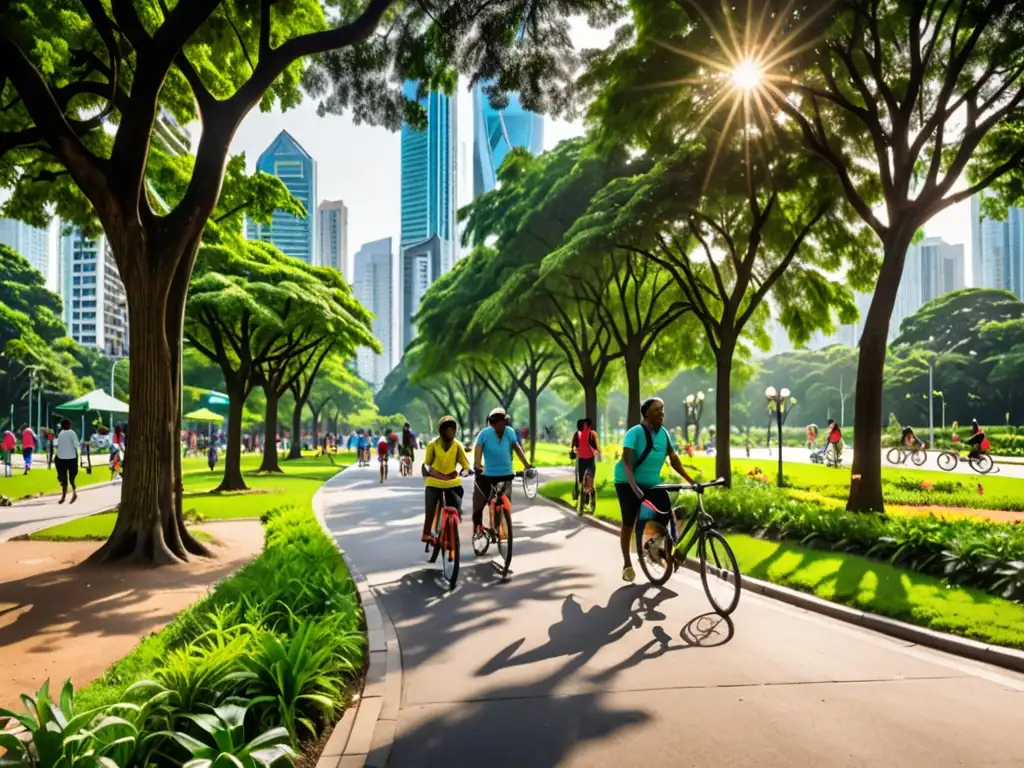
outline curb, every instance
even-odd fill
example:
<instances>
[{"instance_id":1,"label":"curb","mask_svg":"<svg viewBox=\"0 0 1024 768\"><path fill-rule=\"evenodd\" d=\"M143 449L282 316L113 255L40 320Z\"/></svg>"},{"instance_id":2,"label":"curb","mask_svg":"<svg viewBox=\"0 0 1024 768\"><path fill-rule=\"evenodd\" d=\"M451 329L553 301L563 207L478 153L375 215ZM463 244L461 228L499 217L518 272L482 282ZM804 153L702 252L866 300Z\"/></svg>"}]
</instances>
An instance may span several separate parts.
<instances>
[{"instance_id":1,"label":"curb","mask_svg":"<svg viewBox=\"0 0 1024 768\"><path fill-rule=\"evenodd\" d=\"M741 581L741 588L806 610L899 639L961 657L1024 673L1024 652L935 631L853 608L792 589L743 575ZM619 535L620 529L612 524L589 516L579 517L571 506L559 499L551 499L538 493L538 496L567 515L571 515L602 531ZM689 556L684 567L699 573L699 563Z\"/></svg>"},{"instance_id":2,"label":"curb","mask_svg":"<svg viewBox=\"0 0 1024 768\"><path fill-rule=\"evenodd\" d=\"M356 585L366 620L368 643L368 666L361 695L346 711L335 727L317 763L317 768L386 768L395 737L402 689L402 664L400 647L394 626L367 579L358 569L327 526L322 496L323 490L342 474L343 469L318 489L313 501L314 512L323 530L338 548Z\"/></svg>"}]
</instances>

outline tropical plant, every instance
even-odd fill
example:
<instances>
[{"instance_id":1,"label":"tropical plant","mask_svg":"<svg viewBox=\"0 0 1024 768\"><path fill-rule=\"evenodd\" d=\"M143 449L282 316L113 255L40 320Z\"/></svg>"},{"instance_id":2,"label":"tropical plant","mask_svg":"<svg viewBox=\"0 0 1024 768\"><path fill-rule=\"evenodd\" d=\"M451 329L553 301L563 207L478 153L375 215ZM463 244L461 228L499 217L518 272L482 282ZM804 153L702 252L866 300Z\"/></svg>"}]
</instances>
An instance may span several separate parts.
<instances>
[{"instance_id":1,"label":"tropical plant","mask_svg":"<svg viewBox=\"0 0 1024 768\"><path fill-rule=\"evenodd\" d=\"M269 729L248 741L245 740L245 722L248 708L235 704L227 704L213 708L212 714L191 714L186 717L203 733L199 739L186 732L178 731L166 734L191 754L192 759L184 763L183 768L265 768L286 762L290 764L295 754L288 742L288 731L280 726Z\"/></svg>"}]
</instances>

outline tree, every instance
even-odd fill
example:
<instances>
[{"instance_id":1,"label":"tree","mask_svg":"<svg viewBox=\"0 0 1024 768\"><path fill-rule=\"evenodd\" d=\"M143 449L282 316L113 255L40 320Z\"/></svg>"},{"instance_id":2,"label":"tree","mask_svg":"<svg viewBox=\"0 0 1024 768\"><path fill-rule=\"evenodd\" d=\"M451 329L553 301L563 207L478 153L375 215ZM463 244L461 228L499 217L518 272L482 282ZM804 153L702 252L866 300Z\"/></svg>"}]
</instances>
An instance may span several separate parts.
<instances>
[{"instance_id":1,"label":"tree","mask_svg":"<svg viewBox=\"0 0 1024 768\"><path fill-rule=\"evenodd\" d=\"M417 103L404 101L398 84L405 77L417 78L424 87L451 88L455 69L494 80L504 89L517 91L528 108L564 107L573 67L565 16L582 12L611 19L621 4L615 0L439 0L428 5L391 0L325 4L311 0L203 0L175 4L142 0L60 0L41 4L32 0L12 0L0 5L0 183L14 191L3 212L39 225L53 213L92 232L105 231L125 287L131 328L132 400L146 405L133 414L134 453L124 480L115 545L103 547L96 560L129 558L167 564L206 550L185 531L181 519L177 438L181 359L179 349L189 280L205 227L219 200L230 144L239 124L253 108L291 107L301 99L301 88L322 99L321 112L353 111L355 118L397 129L403 119L422 128L425 112ZM163 108L182 125L199 119L203 127L185 193L155 201L148 187L164 156L157 124Z\"/></svg>"},{"instance_id":2,"label":"tree","mask_svg":"<svg viewBox=\"0 0 1024 768\"><path fill-rule=\"evenodd\" d=\"M758 75L735 95L735 103L753 104L750 114L764 132L794 131L806 148L821 156L837 176L847 200L879 239L883 257L877 287L864 322L856 387L854 462L848 509L856 511L884 510L881 480L881 437L883 422L883 377L888 329L908 247L919 229L934 215L980 192L1022 164L1024 144L1019 141L1024 90L1024 4L1021 0L919 1L877 0L781 1L731 6L714 0L694 0L686 44L687 56L705 58L729 75L742 60ZM966 173L968 185L954 189Z\"/></svg>"},{"instance_id":3,"label":"tree","mask_svg":"<svg viewBox=\"0 0 1024 768\"><path fill-rule=\"evenodd\" d=\"M329 420L329 413L349 413L371 407L373 403L373 394L369 385L357 376L352 367L335 355L328 358L321 370L320 375L315 378L309 395L306 401L313 417L314 442L319 444L318 439L320 432L321 416L325 422ZM293 396L298 400L293 388ZM293 432L295 430L293 414Z\"/></svg>"},{"instance_id":4,"label":"tree","mask_svg":"<svg viewBox=\"0 0 1024 768\"><path fill-rule=\"evenodd\" d=\"M1024 319L1024 303L1009 291L988 289L969 288L946 293L924 304L902 322L899 335L893 342L893 348L909 347L917 345L926 347L938 354L966 341L979 342L978 335L982 327L991 323L1002 323ZM970 347L980 352L979 343L971 343Z\"/></svg>"}]
</instances>

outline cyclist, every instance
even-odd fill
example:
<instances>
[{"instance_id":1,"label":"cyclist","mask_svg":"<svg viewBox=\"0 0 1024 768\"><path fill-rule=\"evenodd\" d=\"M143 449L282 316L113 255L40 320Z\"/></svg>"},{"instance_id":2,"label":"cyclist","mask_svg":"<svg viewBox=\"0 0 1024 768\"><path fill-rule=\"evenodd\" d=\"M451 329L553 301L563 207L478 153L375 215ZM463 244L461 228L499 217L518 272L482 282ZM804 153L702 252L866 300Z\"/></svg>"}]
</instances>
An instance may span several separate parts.
<instances>
[{"instance_id":1,"label":"cyclist","mask_svg":"<svg viewBox=\"0 0 1024 768\"><path fill-rule=\"evenodd\" d=\"M973 446L969 454L969 458L976 458L984 451L989 450L989 444L986 435L976 419L972 419L971 436L968 441L968 445Z\"/></svg>"},{"instance_id":2,"label":"cyclist","mask_svg":"<svg viewBox=\"0 0 1024 768\"><path fill-rule=\"evenodd\" d=\"M577 430L571 441L570 460L577 460L577 480L578 488L574 488L574 501L577 496L578 489L590 490L586 482L588 475L592 484L596 472L595 455L601 455L596 432L592 428L592 421L588 418L584 418L577 421Z\"/></svg>"},{"instance_id":3,"label":"cyclist","mask_svg":"<svg viewBox=\"0 0 1024 768\"><path fill-rule=\"evenodd\" d=\"M368 432L364 431L359 431L357 442L358 462L360 466L364 466L368 465L369 437Z\"/></svg>"},{"instance_id":4,"label":"cyclist","mask_svg":"<svg viewBox=\"0 0 1024 768\"><path fill-rule=\"evenodd\" d=\"M406 422L403 426L400 447L400 457L407 457L412 461L414 454L416 443L416 435L411 429L410 423Z\"/></svg>"},{"instance_id":5,"label":"cyclist","mask_svg":"<svg viewBox=\"0 0 1024 768\"><path fill-rule=\"evenodd\" d=\"M902 436L901 441L903 446L911 450L913 450L918 447L923 448L924 444L916 435L912 427L908 426L904 426L902 430Z\"/></svg>"},{"instance_id":6,"label":"cyclist","mask_svg":"<svg viewBox=\"0 0 1024 768\"><path fill-rule=\"evenodd\" d=\"M474 451L474 468L477 476L473 496L473 523L475 532L483 530L483 510L489 500L494 484L514 477L512 462L512 451L517 454L525 469L532 468L507 421L507 414L503 408L497 407L491 411L488 417L488 426L479 432L476 439Z\"/></svg>"},{"instance_id":7,"label":"cyclist","mask_svg":"<svg viewBox=\"0 0 1024 768\"><path fill-rule=\"evenodd\" d=\"M425 515L421 542L431 542L431 530L435 511L442 498L442 490L448 491L447 500L461 513L461 503L463 496L463 486L458 474L458 465L466 471L470 470L470 464L462 444L456 439L457 423L453 417L445 416L440 419L438 426L438 437L427 444L422 470L425 480Z\"/></svg>"},{"instance_id":8,"label":"cyclist","mask_svg":"<svg viewBox=\"0 0 1024 768\"><path fill-rule=\"evenodd\" d=\"M388 443L386 435L382 433L377 442L377 452L380 468L380 482L384 483L387 473L388 451Z\"/></svg>"},{"instance_id":9,"label":"cyclist","mask_svg":"<svg viewBox=\"0 0 1024 768\"><path fill-rule=\"evenodd\" d=\"M631 564L630 543L641 503L645 498L660 510L670 510L671 504L667 491L653 488L661 483L661 471L667 457L674 470L689 483L694 482L683 466L674 448L668 432L663 426L665 414L664 402L658 397L646 399L641 406L642 422L626 431L623 441L622 459L615 466L614 479L622 521L620 533L620 542L623 559L622 579L631 583L635 578L635 572Z\"/></svg>"},{"instance_id":10,"label":"cyclist","mask_svg":"<svg viewBox=\"0 0 1024 768\"><path fill-rule=\"evenodd\" d=\"M840 428L834 419L829 419L827 424L828 430L825 442L818 454L824 457L832 449L837 459L841 453L842 433Z\"/></svg>"},{"instance_id":11,"label":"cyclist","mask_svg":"<svg viewBox=\"0 0 1024 768\"><path fill-rule=\"evenodd\" d=\"M389 431L388 436L389 452L397 459L399 455L398 447L399 449L399 436L393 431Z\"/></svg>"}]
</instances>

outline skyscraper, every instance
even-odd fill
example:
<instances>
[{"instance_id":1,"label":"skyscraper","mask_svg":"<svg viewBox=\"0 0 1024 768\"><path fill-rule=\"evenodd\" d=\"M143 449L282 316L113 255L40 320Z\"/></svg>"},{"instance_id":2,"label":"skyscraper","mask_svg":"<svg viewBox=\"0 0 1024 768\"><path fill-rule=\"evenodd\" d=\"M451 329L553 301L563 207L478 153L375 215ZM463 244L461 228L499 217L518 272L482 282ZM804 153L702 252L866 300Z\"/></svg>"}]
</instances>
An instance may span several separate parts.
<instances>
[{"instance_id":1,"label":"skyscraper","mask_svg":"<svg viewBox=\"0 0 1024 768\"><path fill-rule=\"evenodd\" d=\"M315 161L287 131L282 131L259 157L256 166L258 170L280 178L289 190L304 206L308 216L304 219L282 211L275 211L269 226L248 221L248 238L272 243L286 254L310 264L317 264L316 202L317 198L317 166Z\"/></svg>"},{"instance_id":2,"label":"skyscraper","mask_svg":"<svg viewBox=\"0 0 1024 768\"><path fill-rule=\"evenodd\" d=\"M363 347L357 351L357 371L361 377L372 384L375 390L380 388L393 366L392 359L394 326L393 319L394 282L395 276L392 238L385 238L364 244L356 253L354 259L353 289L355 297L370 311L375 314L371 328L374 335L379 341L384 350L379 354Z\"/></svg>"},{"instance_id":3,"label":"skyscraper","mask_svg":"<svg viewBox=\"0 0 1024 768\"><path fill-rule=\"evenodd\" d=\"M69 335L80 344L97 348L107 354L117 357L128 354L128 329L125 291L112 253L105 237L92 240L86 238L75 228L71 234L62 236L58 265L58 287L63 301L64 319Z\"/></svg>"},{"instance_id":4,"label":"skyscraper","mask_svg":"<svg viewBox=\"0 0 1024 768\"><path fill-rule=\"evenodd\" d=\"M352 268L349 263L348 250L348 210L343 201L325 201L318 206L319 256L319 265L331 267L341 272L346 282L353 283Z\"/></svg>"},{"instance_id":5,"label":"skyscraper","mask_svg":"<svg viewBox=\"0 0 1024 768\"><path fill-rule=\"evenodd\" d=\"M456 255L456 204L455 148L456 118L454 102L443 94L429 93L419 98L417 82L407 81L404 86L406 98L417 99L427 112L427 126L425 130L417 130L405 123L401 128L401 235L400 242L402 266L401 313L402 321L401 350L405 349L415 336L411 318L427 286L453 267ZM423 247L433 238L437 241L429 247L437 249L437 269L427 274L428 282L407 283L406 276L412 273L410 259L417 258L409 249L422 256Z\"/></svg>"},{"instance_id":6,"label":"skyscraper","mask_svg":"<svg viewBox=\"0 0 1024 768\"><path fill-rule=\"evenodd\" d=\"M936 237L927 237L917 244L911 245L907 252L904 269L890 321L889 341L899 336L902 321L914 313L924 304L948 292L965 287L964 264L964 250L962 244L951 245Z\"/></svg>"},{"instance_id":7,"label":"skyscraper","mask_svg":"<svg viewBox=\"0 0 1024 768\"><path fill-rule=\"evenodd\" d=\"M1024 209L1013 207L1009 208L1006 221L996 221L983 217L981 210L981 195L971 197L973 287L1009 290L1024 299Z\"/></svg>"},{"instance_id":8,"label":"skyscraper","mask_svg":"<svg viewBox=\"0 0 1024 768\"><path fill-rule=\"evenodd\" d=\"M45 280L49 278L49 258L50 254L49 239L49 232L45 229L41 229L13 219L0 219L0 243L8 246L21 255L37 270L42 274Z\"/></svg>"},{"instance_id":9,"label":"skyscraper","mask_svg":"<svg viewBox=\"0 0 1024 768\"><path fill-rule=\"evenodd\" d=\"M536 156L543 150L543 117L522 107L517 94L510 94L508 106L500 110L492 108L484 88L486 84L480 83L473 88L474 140L473 154L474 198L495 189L498 169L512 147L523 147Z\"/></svg>"}]
</instances>

